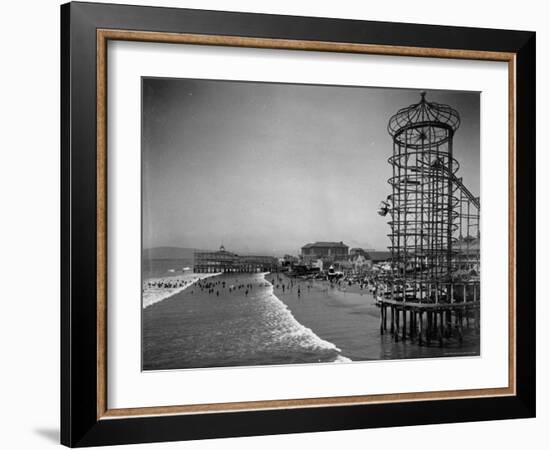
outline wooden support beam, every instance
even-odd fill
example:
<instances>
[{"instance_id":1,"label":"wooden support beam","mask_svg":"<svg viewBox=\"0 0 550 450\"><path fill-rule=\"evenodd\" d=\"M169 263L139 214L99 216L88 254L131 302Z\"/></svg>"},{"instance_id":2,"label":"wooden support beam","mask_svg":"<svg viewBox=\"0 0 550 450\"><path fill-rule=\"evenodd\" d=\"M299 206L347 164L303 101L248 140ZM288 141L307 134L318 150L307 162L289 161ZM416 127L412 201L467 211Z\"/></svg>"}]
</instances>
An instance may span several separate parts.
<instances>
[{"instance_id":1,"label":"wooden support beam","mask_svg":"<svg viewBox=\"0 0 550 450\"><path fill-rule=\"evenodd\" d=\"M461 345L463 342L463 316L462 318L463 313L464 312L460 311L458 313L458 327L459 341Z\"/></svg>"},{"instance_id":2,"label":"wooden support beam","mask_svg":"<svg viewBox=\"0 0 550 450\"><path fill-rule=\"evenodd\" d=\"M402 333L402 337L405 341L406 338L407 332L407 320L406 313L407 315L407 311L404 307L403 312L403 318Z\"/></svg>"},{"instance_id":3,"label":"wooden support beam","mask_svg":"<svg viewBox=\"0 0 550 450\"><path fill-rule=\"evenodd\" d=\"M396 308L396 317L395 336L395 341L398 341L399 337L400 323L400 312L401 312L399 308Z\"/></svg>"},{"instance_id":4,"label":"wooden support beam","mask_svg":"<svg viewBox=\"0 0 550 450\"><path fill-rule=\"evenodd\" d=\"M427 320L426 338L426 342L429 346L431 337L432 329L432 312L428 311L427 312Z\"/></svg>"},{"instance_id":5,"label":"wooden support beam","mask_svg":"<svg viewBox=\"0 0 550 450\"><path fill-rule=\"evenodd\" d=\"M419 345L422 345L422 341L423 325L423 311L424 310L420 309L418 315L418 326L419 324L418 331L418 341Z\"/></svg>"}]
</instances>

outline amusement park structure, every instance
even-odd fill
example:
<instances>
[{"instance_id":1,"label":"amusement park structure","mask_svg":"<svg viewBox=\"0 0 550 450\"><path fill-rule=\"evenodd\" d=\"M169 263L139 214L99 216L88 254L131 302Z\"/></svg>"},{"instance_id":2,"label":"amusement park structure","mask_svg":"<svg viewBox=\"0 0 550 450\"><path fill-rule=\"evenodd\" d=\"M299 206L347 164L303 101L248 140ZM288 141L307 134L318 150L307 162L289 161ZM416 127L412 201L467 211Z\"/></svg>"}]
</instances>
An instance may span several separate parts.
<instances>
[{"instance_id":1,"label":"amusement park structure","mask_svg":"<svg viewBox=\"0 0 550 450\"><path fill-rule=\"evenodd\" d=\"M388 160L393 172L390 179L391 193L381 206L378 214L389 217L390 234L391 270L384 275L383 288L378 297L381 314L381 334L389 330L395 339L410 339L420 344L437 342L441 345L449 341L461 342L467 327L479 331L480 281L480 246L480 200L467 189L458 175L459 164L453 155L453 138L460 124L460 114L450 106L428 101L424 92L419 102L399 110L389 121L388 131L393 141L393 154Z\"/></svg>"}]
</instances>

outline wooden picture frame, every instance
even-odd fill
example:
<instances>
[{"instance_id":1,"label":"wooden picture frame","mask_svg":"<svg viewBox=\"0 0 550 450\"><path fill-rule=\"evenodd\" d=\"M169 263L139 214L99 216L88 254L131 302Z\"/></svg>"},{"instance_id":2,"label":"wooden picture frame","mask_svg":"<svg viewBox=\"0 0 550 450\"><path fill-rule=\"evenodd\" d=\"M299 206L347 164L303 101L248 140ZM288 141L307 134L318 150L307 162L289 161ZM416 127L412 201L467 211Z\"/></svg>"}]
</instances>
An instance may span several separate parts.
<instances>
[{"instance_id":1,"label":"wooden picture frame","mask_svg":"<svg viewBox=\"0 0 550 450\"><path fill-rule=\"evenodd\" d=\"M61 283L61 442L69 446L84 446L302 432L530 417L535 414L535 33L529 32L359 21L86 3L69 3L61 7L61 172L62 176ZM107 228L106 221L107 122L106 115L107 44L108 40L117 40L387 55L489 60L507 62L509 73L509 312L509 382L506 388L314 398L172 406L125 409L110 409L107 404L106 321Z\"/></svg>"}]
</instances>

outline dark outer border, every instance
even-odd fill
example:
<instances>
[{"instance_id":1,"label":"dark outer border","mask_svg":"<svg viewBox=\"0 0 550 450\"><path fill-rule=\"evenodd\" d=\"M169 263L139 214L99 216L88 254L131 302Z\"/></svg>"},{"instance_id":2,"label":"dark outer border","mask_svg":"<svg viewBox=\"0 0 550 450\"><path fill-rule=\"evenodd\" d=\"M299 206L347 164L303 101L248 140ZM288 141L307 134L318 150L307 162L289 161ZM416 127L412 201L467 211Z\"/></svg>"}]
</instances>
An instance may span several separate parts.
<instances>
[{"instance_id":1,"label":"dark outer border","mask_svg":"<svg viewBox=\"0 0 550 450\"><path fill-rule=\"evenodd\" d=\"M86 3L72 3L61 6L61 318L61 443L70 446L83 446L305 432L533 417L535 411L535 33L529 32L317 18ZM205 34L387 45L511 52L517 55L516 87L517 95L516 161L517 215L516 227L517 245L517 365L516 370L517 396L467 399L221 413L108 419L97 420L96 271L96 32L98 28Z\"/></svg>"}]
</instances>

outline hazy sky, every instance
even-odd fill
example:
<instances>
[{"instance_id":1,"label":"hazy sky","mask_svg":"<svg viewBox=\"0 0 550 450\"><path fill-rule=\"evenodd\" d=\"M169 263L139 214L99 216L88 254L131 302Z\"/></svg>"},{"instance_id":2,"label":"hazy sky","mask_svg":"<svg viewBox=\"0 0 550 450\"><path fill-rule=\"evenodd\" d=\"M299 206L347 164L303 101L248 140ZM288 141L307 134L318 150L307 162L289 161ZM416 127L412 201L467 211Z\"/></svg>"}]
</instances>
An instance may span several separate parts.
<instances>
[{"instance_id":1,"label":"hazy sky","mask_svg":"<svg viewBox=\"0 0 550 450\"><path fill-rule=\"evenodd\" d=\"M144 78L143 83L142 166L143 170L143 247L172 246L216 249L223 243L228 250L245 253L297 254L302 245L315 241L343 241L352 247L386 249L389 243L387 218L377 215L378 203L391 192L387 180L391 175L391 167L387 161L392 152L392 140L387 131L388 120L398 109L420 101L420 90L411 90L179 79L158 79ZM454 138L454 154L461 167L458 174L474 195L479 195L479 93L427 90L427 100L449 104L460 112L462 123Z\"/></svg>"}]
</instances>

